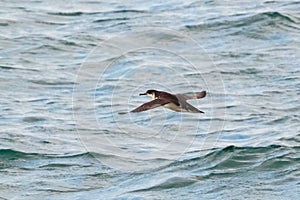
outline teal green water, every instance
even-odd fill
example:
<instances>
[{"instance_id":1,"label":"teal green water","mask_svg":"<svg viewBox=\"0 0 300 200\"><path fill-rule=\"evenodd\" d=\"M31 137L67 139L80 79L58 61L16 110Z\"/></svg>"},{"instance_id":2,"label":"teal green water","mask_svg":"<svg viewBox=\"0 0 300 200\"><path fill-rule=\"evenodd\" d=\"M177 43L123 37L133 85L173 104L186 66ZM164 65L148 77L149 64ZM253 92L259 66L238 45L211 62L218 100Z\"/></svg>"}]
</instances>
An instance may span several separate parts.
<instances>
[{"instance_id":1,"label":"teal green water","mask_svg":"<svg viewBox=\"0 0 300 200\"><path fill-rule=\"evenodd\" d=\"M0 167L0 199L146 199L297 199L299 195L300 155L300 111L299 98L300 94L299 41L300 3L293 1L176 1L160 2L127 1L123 2L73 1L60 2L56 1L0 1ZM207 91L207 97L189 102L206 113L199 115L173 112L163 108L157 108L147 112L119 115L118 112L127 112L150 99L137 95L149 89L157 89L177 93Z\"/></svg>"}]
</instances>

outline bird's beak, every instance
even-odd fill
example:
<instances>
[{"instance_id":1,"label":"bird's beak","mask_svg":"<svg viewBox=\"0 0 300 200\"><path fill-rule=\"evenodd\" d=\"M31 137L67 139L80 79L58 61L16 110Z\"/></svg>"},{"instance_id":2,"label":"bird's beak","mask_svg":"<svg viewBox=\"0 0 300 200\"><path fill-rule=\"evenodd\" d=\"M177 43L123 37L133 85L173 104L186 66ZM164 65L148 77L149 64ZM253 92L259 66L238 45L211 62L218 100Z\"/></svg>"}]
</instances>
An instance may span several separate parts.
<instances>
[{"instance_id":1,"label":"bird's beak","mask_svg":"<svg viewBox=\"0 0 300 200\"><path fill-rule=\"evenodd\" d=\"M140 93L139 95L141 96L142 95L147 95L147 93Z\"/></svg>"}]
</instances>

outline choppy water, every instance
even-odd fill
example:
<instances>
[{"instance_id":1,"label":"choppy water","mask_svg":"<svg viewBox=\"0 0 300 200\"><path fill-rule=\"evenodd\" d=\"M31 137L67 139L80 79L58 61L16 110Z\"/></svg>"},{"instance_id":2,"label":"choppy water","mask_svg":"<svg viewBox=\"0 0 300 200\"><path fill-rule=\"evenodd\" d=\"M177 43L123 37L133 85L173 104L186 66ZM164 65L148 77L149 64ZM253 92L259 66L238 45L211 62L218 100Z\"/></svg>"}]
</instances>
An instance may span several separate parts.
<instances>
[{"instance_id":1,"label":"choppy water","mask_svg":"<svg viewBox=\"0 0 300 200\"><path fill-rule=\"evenodd\" d=\"M0 199L248 199L297 199L299 193L300 125L300 48L300 2L286 1L150 1L111 2L83 1L0 1L0 9L0 106ZM202 115L182 114L160 108L144 113L121 115L117 112L127 112L149 99L137 95L151 88L177 93L205 90L209 93L205 99L190 101L193 105L204 111Z\"/></svg>"}]
</instances>

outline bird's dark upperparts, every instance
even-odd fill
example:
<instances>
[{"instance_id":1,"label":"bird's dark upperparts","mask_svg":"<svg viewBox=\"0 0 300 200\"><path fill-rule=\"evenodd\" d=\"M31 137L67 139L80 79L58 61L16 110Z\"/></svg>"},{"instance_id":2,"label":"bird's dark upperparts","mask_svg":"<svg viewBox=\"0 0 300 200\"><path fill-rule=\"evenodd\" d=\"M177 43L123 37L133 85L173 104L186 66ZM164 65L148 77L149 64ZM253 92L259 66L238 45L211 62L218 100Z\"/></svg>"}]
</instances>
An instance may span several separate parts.
<instances>
[{"instance_id":1,"label":"bird's dark upperparts","mask_svg":"<svg viewBox=\"0 0 300 200\"><path fill-rule=\"evenodd\" d=\"M148 90L144 93L139 94L142 95L147 95L151 97L152 101L145 103L130 112L138 112L147 111L147 110L162 106L169 109L179 112L180 112L203 113L205 113L204 112L196 108L187 102L187 100L192 99L197 99L204 98L206 95L206 91L199 92L192 95L180 94L172 94L167 92L150 89L152 90Z\"/></svg>"}]
</instances>

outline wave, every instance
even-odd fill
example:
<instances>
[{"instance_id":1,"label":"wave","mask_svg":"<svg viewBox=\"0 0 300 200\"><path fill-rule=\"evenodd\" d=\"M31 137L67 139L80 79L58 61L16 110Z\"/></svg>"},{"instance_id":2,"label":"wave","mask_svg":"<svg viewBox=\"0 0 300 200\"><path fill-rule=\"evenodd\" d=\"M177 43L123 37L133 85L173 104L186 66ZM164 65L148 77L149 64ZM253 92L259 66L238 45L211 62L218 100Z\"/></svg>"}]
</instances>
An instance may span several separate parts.
<instances>
[{"instance_id":1,"label":"wave","mask_svg":"<svg viewBox=\"0 0 300 200\"><path fill-rule=\"evenodd\" d=\"M111 22L114 21L127 21L131 19L127 17L118 17L116 18L108 18L95 20L92 22L97 23Z\"/></svg>"},{"instance_id":2,"label":"wave","mask_svg":"<svg viewBox=\"0 0 300 200\"><path fill-rule=\"evenodd\" d=\"M142 10L127 9L123 9L121 10L117 10L102 12L86 12L82 11L66 12L48 12L49 15L56 15L60 16L73 17L85 15L97 15L102 14L106 15L110 14L127 13L146 13L146 11Z\"/></svg>"},{"instance_id":3,"label":"wave","mask_svg":"<svg viewBox=\"0 0 300 200\"><path fill-rule=\"evenodd\" d=\"M8 160L13 160L21 158L24 158L30 156L35 156L39 154L31 153L27 153L23 152L10 149L1 149L0 152L0 159L3 160L7 159Z\"/></svg>"},{"instance_id":4,"label":"wave","mask_svg":"<svg viewBox=\"0 0 300 200\"><path fill-rule=\"evenodd\" d=\"M205 29L220 30L235 28L248 27L248 28L254 26L254 32L257 27L257 31L263 33L265 28L266 29L270 27L275 27L280 29L284 29L298 31L300 30L299 23L300 19L294 16L288 14L284 14L280 12L261 12L263 13L242 15L238 14L233 15L228 18L218 18L216 22L216 20L207 20L207 23L202 24L190 25L184 26L189 30L193 31L194 30L201 30ZM240 33L239 32L240 29L235 31L230 33L232 34Z\"/></svg>"},{"instance_id":5,"label":"wave","mask_svg":"<svg viewBox=\"0 0 300 200\"><path fill-rule=\"evenodd\" d=\"M39 72L39 71L38 69L30 68L26 68L19 66L14 66L2 65L1 64L0 69L5 70L13 70L28 71Z\"/></svg>"},{"instance_id":6,"label":"wave","mask_svg":"<svg viewBox=\"0 0 300 200\"><path fill-rule=\"evenodd\" d=\"M225 175L228 173L235 173L244 172L250 169L260 168L264 167L266 163L269 163L269 168L273 168L294 165L300 158L298 158L295 152L299 151L299 147L290 147L278 145L272 145L264 147L246 147L228 146L222 149L211 149L206 155L202 156L197 156L199 152L194 152L195 156L194 158L184 160L175 162L168 166L173 168L173 170L185 170L188 165L190 170L195 173L199 173L205 177L213 175L221 174ZM282 165L278 166L277 163L282 163Z\"/></svg>"},{"instance_id":7,"label":"wave","mask_svg":"<svg viewBox=\"0 0 300 200\"><path fill-rule=\"evenodd\" d=\"M188 159L177 160L171 163L169 159L169 164L156 170L160 171L164 170L173 171L189 171L203 177L206 177L220 175L227 175L233 173L241 173L250 170L257 170L266 168L273 169L288 167L294 166L300 159L296 152L300 151L300 146L295 146L291 147L279 145L272 145L264 147L244 147L230 146L220 149L212 149L205 153L201 152L190 152L193 156L188 156ZM61 158L66 161L73 158L78 159L80 158L85 159L87 158L92 159L122 159L117 155L108 155L92 152L85 152L70 154L50 154L26 152L19 151L11 149L0 149L0 159L4 165L12 161L23 160L32 160L47 159L52 160L59 159L58 162L50 163L50 167L53 163L57 167L71 165L67 162L60 163ZM157 159L152 159L151 162L161 162ZM133 158L132 162L135 162ZM45 164L49 166L49 163Z\"/></svg>"},{"instance_id":8,"label":"wave","mask_svg":"<svg viewBox=\"0 0 300 200\"><path fill-rule=\"evenodd\" d=\"M157 180L155 184L149 186L149 187L133 190L130 192L141 192L152 191L156 191L168 189L173 189L177 188L186 187L191 185L197 182L197 179L193 178L177 176L175 177L162 177L161 180Z\"/></svg>"},{"instance_id":9,"label":"wave","mask_svg":"<svg viewBox=\"0 0 300 200\"><path fill-rule=\"evenodd\" d=\"M104 154L93 152L81 152L77 153L61 154L50 154L40 153L30 152L26 152L10 149L0 149L0 160L4 161L23 159L32 159L30 160L37 159L68 159L84 157L84 158L88 157L93 159L102 158L110 158L114 157L118 159L119 155L108 154Z\"/></svg>"},{"instance_id":10,"label":"wave","mask_svg":"<svg viewBox=\"0 0 300 200\"><path fill-rule=\"evenodd\" d=\"M86 13L79 11L75 12L48 12L49 15L53 15L64 16L72 17L73 16L80 16L84 14L96 14L94 13Z\"/></svg>"},{"instance_id":11,"label":"wave","mask_svg":"<svg viewBox=\"0 0 300 200\"><path fill-rule=\"evenodd\" d=\"M182 188L203 182L205 180L217 180L220 178L230 178L247 176L248 173L254 173L275 172L284 176L286 175L291 177L295 176L298 168L299 158L296 152L299 151L300 146L291 148L279 145L271 145L264 147L246 147L228 146L222 149L213 149L207 154L203 156L196 156L193 158L175 162L159 170L152 172L151 176L153 176L155 181L151 181L137 189L130 190L133 192L141 192L165 190L172 188Z\"/></svg>"},{"instance_id":12,"label":"wave","mask_svg":"<svg viewBox=\"0 0 300 200\"><path fill-rule=\"evenodd\" d=\"M87 152L75 154L45 154L41 153L25 152L15 150L11 149L0 149L0 160L14 160L28 158L38 159L41 158L71 158L83 156L89 155L89 153Z\"/></svg>"}]
</instances>

